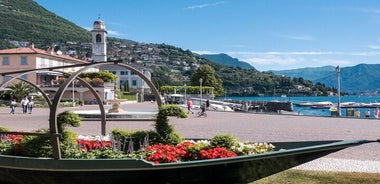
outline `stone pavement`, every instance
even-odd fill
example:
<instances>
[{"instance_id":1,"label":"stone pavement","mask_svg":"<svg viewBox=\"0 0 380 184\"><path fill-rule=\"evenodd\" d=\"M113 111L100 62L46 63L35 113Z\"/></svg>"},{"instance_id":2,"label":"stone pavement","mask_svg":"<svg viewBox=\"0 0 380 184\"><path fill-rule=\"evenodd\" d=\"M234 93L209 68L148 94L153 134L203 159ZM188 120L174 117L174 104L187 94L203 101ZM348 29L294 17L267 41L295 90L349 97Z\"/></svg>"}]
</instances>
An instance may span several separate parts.
<instances>
[{"instance_id":1,"label":"stone pavement","mask_svg":"<svg viewBox=\"0 0 380 184\"><path fill-rule=\"evenodd\" d=\"M230 134L235 136L241 141L264 142L295 141L324 140L362 139L371 140L375 140L380 139L380 120L370 119L339 118L335 117L320 117L285 115L263 114L257 114L234 112L223 112L207 111L208 118L199 118L192 115L188 118L183 119L179 118L171 117L169 123L173 125L176 131L180 133L183 137L194 138L210 138L217 134ZM9 114L10 109L5 107L0 109L0 127L7 127L14 131L31 131L43 128L48 128L49 109L45 108L35 108L33 114L22 114L19 107L16 110L16 114ZM380 162L380 143L371 143L345 149L327 156L323 158L347 159L361 161L373 161ZM143 130L154 129L154 121L107 121L107 133L116 128L134 130ZM100 121L82 121L81 126L77 128L70 128L79 134L88 135L99 135L101 130L100 127ZM135 103L123 104L122 107L125 111L147 111L157 110L157 104L147 102L145 103ZM69 110L75 110L98 109L97 105L86 106L60 109L60 111ZM111 108L108 105L106 109ZM380 172L380 163L379 165L379 174Z\"/></svg>"}]
</instances>

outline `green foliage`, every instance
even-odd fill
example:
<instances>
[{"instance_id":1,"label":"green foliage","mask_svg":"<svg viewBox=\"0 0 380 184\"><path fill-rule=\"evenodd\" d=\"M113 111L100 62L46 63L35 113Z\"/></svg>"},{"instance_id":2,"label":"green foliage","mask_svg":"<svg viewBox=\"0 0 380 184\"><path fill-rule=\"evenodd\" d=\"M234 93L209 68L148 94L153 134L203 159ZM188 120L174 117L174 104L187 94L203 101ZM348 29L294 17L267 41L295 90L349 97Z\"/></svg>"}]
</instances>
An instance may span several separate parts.
<instances>
[{"instance_id":1,"label":"green foliage","mask_svg":"<svg viewBox=\"0 0 380 184\"><path fill-rule=\"evenodd\" d=\"M107 71L101 71L97 72L88 72L82 73L78 76L81 78L88 78L93 80L97 78L98 78L97 80L101 79L102 80L105 82L113 82L117 80L118 78L119 77L115 74L111 72Z\"/></svg>"},{"instance_id":2,"label":"green foliage","mask_svg":"<svg viewBox=\"0 0 380 184\"><path fill-rule=\"evenodd\" d=\"M10 131L10 129L6 127L0 127L0 131L7 132L5 131Z\"/></svg>"},{"instance_id":3,"label":"green foliage","mask_svg":"<svg viewBox=\"0 0 380 184\"><path fill-rule=\"evenodd\" d=\"M215 69L213 68L209 65L203 65L197 69L191 78L191 85L194 86L200 86L200 79L202 79L202 86L210 86L214 88L215 90L215 94L218 95L222 95L223 93L222 79L216 78L215 73Z\"/></svg>"},{"instance_id":4,"label":"green foliage","mask_svg":"<svg viewBox=\"0 0 380 184\"><path fill-rule=\"evenodd\" d=\"M33 136L24 136L20 144L22 148L21 152L19 154L23 156L36 157L52 157L53 155L53 149L51 145L51 140L49 137ZM63 155L63 157L67 157L70 153L71 150L68 148L74 148L78 149L77 142L77 134L74 132L68 130L64 130L62 134L61 144L61 148ZM41 130L36 131L38 132L45 133L49 133L49 130L45 129ZM73 155L71 152L71 156Z\"/></svg>"},{"instance_id":5,"label":"green foliage","mask_svg":"<svg viewBox=\"0 0 380 184\"><path fill-rule=\"evenodd\" d=\"M71 111L65 111L59 114L58 113L57 120L58 132L63 132L64 128L70 126L75 127L79 127L80 125L81 120L79 115Z\"/></svg>"},{"instance_id":6,"label":"green foliage","mask_svg":"<svg viewBox=\"0 0 380 184\"><path fill-rule=\"evenodd\" d=\"M216 135L210 140L210 143L211 147L219 147L230 148L238 143L238 140L233 136L229 134L223 135L218 135L220 134Z\"/></svg>"},{"instance_id":7,"label":"green foliage","mask_svg":"<svg viewBox=\"0 0 380 184\"><path fill-rule=\"evenodd\" d=\"M226 54L202 54L200 57L207 59L216 63L222 64L227 66L243 68L244 69L254 69L254 67L246 62L240 61L236 58L232 58L232 57Z\"/></svg>"},{"instance_id":8,"label":"green foliage","mask_svg":"<svg viewBox=\"0 0 380 184\"><path fill-rule=\"evenodd\" d=\"M14 83L11 85L6 88L8 88L11 90L5 90L1 92L2 94L11 96L12 98L16 99L17 102L21 101L21 99L28 95L30 93L36 92L36 89L27 83L25 82L17 82L19 83Z\"/></svg>"},{"instance_id":9,"label":"green foliage","mask_svg":"<svg viewBox=\"0 0 380 184\"><path fill-rule=\"evenodd\" d=\"M159 135L160 142L164 144L170 144L174 145L179 143L182 139L179 134L175 132L174 127L168 123L169 121L168 116L173 116L181 118L185 118L188 116L187 114L182 107L175 105L164 105L159 108L159 110L156 121L155 128L157 132Z\"/></svg>"},{"instance_id":10,"label":"green foliage","mask_svg":"<svg viewBox=\"0 0 380 184\"><path fill-rule=\"evenodd\" d=\"M200 86L165 86L161 86L159 91L163 93L168 93L166 94L174 93L175 89L177 93L184 93L186 88L186 92L189 94L196 94L200 92ZM212 93L214 91L214 87L208 86L202 86L202 93L206 94L208 92Z\"/></svg>"},{"instance_id":11,"label":"green foliage","mask_svg":"<svg viewBox=\"0 0 380 184\"><path fill-rule=\"evenodd\" d=\"M202 150L206 150L211 148L210 144L204 143L197 143L197 144L193 146L190 146L185 150L192 155L192 158L190 159L194 159L196 160L201 159L200 155L200 151Z\"/></svg>"},{"instance_id":12,"label":"green foliage","mask_svg":"<svg viewBox=\"0 0 380 184\"><path fill-rule=\"evenodd\" d=\"M53 155L53 149L51 145L51 140L49 137L29 136L24 136L20 144L22 148L21 152L19 154L23 156L38 157L52 157ZM45 133L49 132L48 131L48 130L40 130L37 132Z\"/></svg>"},{"instance_id":13,"label":"green foliage","mask_svg":"<svg viewBox=\"0 0 380 184\"><path fill-rule=\"evenodd\" d=\"M53 43L58 42L63 43L67 41L86 42L91 39L91 35L90 31L80 27L45 9L32 0L13 0L9 1L1 1L2 6L0 6L0 28L0 40L7 39L21 41L27 41L34 44L40 48ZM6 44L0 44L1 48L11 48L11 46Z\"/></svg>"}]
</instances>

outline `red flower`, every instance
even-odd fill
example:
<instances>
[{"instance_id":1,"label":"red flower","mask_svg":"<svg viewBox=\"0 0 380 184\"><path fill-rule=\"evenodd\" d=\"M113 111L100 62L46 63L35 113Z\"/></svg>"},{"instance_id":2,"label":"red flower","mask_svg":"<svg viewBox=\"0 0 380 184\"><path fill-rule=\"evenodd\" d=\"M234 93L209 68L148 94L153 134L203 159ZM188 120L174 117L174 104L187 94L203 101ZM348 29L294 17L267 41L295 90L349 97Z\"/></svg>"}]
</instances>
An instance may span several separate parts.
<instances>
[{"instance_id":1,"label":"red flower","mask_svg":"<svg viewBox=\"0 0 380 184\"><path fill-rule=\"evenodd\" d=\"M200 151L200 155L201 159L209 159L222 158L233 157L237 156L237 154L225 148L217 147L215 148L214 148L206 150L202 150Z\"/></svg>"}]
</instances>

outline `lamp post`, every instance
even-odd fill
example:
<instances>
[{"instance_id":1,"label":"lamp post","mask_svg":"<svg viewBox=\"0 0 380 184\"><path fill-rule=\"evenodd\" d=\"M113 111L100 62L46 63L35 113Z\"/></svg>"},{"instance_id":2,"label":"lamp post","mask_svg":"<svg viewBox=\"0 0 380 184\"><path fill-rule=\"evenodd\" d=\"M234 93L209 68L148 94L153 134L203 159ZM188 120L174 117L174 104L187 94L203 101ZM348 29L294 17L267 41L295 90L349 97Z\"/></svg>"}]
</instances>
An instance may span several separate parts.
<instances>
[{"instance_id":1,"label":"lamp post","mask_svg":"<svg viewBox=\"0 0 380 184\"><path fill-rule=\"evenodd\" d=\"M202 85L203 79L201 78L199 79L200 85L200 107L202 104Z\"/></svg>"},{"instance_id":2,"label":"lamp post","mask_svg":"<svg viewBox=\"0 0 380 184\"><path fill-rule=\"evenodd\" d=\"M75 97L74 84L74 79L72 82L72 106L75 107Z\"/></svg>"},{"instance_id":3,"label":"lamp post","mask_svg":"<svg viewBox=\"0 0 380 184\"><path fill-rule=\"evenodd\" d=\"M184 94L185 92L184 96L184 99L186 102L187 98L187 86L185 82L184 87L185 88L184 91L185 89Z\"/></svg>"},{"instance_id":4,"label":"lamp post","mask_svg":"<svg viewBox=\"0 0 380 184\"><path fill-rule=\"evenodd\" d=\"M340 101L340 68L339 64L336 68L337 76L337 93L338 97L337 108L337 116L341 116Z\"/></svg>"}]
</instances>

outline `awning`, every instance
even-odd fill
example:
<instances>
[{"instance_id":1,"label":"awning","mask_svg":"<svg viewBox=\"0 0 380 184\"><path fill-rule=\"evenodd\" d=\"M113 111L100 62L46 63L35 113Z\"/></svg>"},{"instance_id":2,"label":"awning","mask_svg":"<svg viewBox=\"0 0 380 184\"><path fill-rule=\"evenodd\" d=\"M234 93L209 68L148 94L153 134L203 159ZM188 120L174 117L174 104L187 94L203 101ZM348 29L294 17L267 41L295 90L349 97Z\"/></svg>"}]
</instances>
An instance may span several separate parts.
<instances>
[{"instance_id":1,"label":"awning","mask_svg":"<svg viewBox=\"0 0 380 184\"><path fill-rule=\"evenodd\" d=\"M49 75L58 76L62 76L62 73L53 71L37 71L36 73L43 75Z\"/></svg>"}]
</instances>

